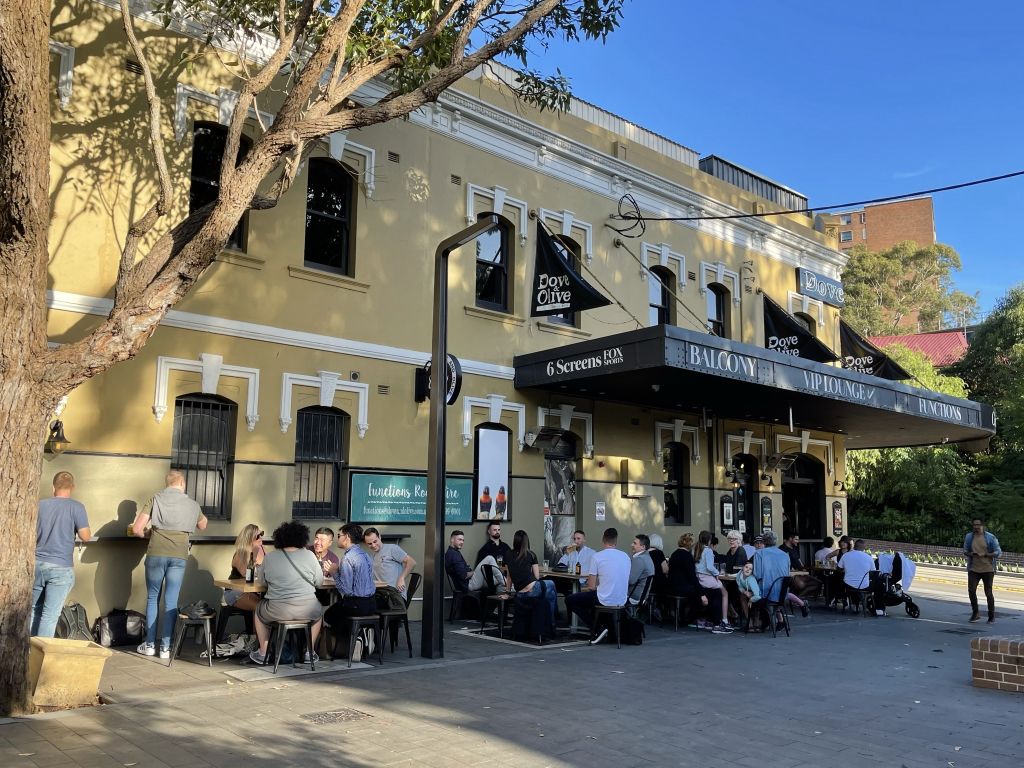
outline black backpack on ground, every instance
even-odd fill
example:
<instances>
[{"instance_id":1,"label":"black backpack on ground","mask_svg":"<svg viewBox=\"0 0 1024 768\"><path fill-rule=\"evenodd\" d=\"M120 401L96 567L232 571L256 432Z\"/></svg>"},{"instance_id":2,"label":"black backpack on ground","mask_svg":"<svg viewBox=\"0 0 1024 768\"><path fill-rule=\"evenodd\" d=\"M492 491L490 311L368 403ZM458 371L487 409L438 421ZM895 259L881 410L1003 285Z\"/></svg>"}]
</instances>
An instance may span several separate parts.
<instances>
[{"instance_id":1,"label":"black backpack on ground","mask_svg":"<svg viewBox=\"0 0 1024 768\"><path fill-rule=\"evenodd\" d=\"M145 615L136 611L120 609L113 609L110 613L97 619L93 627L93 635L97 643L105 647L112 647L132 645L137 645L145 640L147 627Z\"/></svg>"},{"instance_id":2,"label":"black backpack on ground","mask_svg":"<svg viewBox=\"0 0 1024 768\"><path fill-rule=\"evenodd\" d=\"M624 614L621 619L620 624L620 631L621 643L627 645L642 645L645 637L645 628L644 624L640 619Z\"/></svg>"},{"instance_id":3,"label":"black backpack on ground","mask_svg":"<svg viewBox=\"0 0 1024 768\"><path fill-rule=\"evenodd\" d=\"M78 603L70 603L63 607L56 626L55 637L65 639L93 641L93 637L90 628L86 612L83 606Z\"/></svg>"}]
</instances>

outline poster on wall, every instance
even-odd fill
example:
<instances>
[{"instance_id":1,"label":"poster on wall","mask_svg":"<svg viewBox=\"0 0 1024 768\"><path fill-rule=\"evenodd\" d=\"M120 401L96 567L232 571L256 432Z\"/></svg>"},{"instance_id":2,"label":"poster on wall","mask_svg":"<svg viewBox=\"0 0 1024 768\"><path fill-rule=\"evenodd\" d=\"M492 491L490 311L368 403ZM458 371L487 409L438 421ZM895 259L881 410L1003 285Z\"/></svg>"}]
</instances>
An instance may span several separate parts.
<instances>
[{"instance_id":1,"label":"poster on wall","mask_svg":"<svg viewBox=\"0 0 1024 768\"><path fill-rule=\"evenodd\" d=\"M568 459L545 458L544 464L545 482L545 504L551 515L562 516L576 516L576 461Z\"/></svg>"},{"instance_id":2,"label":"poster on wall","mask_svg":"<svg viewBox=\"0 0 1024 768\"><path fill-rule=\"evenodd\" d=\"M838 501L834 501L832 504L833 522L833 536L841 536L843 533L843 515L842 504Z\"/></svg>"},{"instance_id":3,"label":"poster on wall","mask_svg":"<svg viewBox=\"0 0 1024 768\"><path fill-rule=\"evenodd\" d=\"M475 516L479 521L494 520L508 521L511 517L509 472L510 464L510 449L511 431L499 425L477 427L476 432L476 454L474 482Z\"/></svg>"},{"instance_id":4,"label":"poster on wall","mask_svg":"<svg viewBox=\"0 0 1024 768\"><path fill-rule=\"evenodd\" d=\"M425 475L369 473L354 473L350 475L350 502L349 521L362 524L407 524L426 523L427 483ZM447 477L446 485L445 523L450 524L470 524L473 519L473 494L472 479Z\"/></svg>"},{"instance_id":5,"label":"poster on wall","mask_svg":"<svg viewBox=\"0 0 1024 768\"><path fill-rule=\"evenodd\" d=\"M551 567L557 564L565 553L566 547L572 544L573 534L577 526L575 517L548 515L544 517L544 551L543 560Z\"/></svg>"}]
</instances>

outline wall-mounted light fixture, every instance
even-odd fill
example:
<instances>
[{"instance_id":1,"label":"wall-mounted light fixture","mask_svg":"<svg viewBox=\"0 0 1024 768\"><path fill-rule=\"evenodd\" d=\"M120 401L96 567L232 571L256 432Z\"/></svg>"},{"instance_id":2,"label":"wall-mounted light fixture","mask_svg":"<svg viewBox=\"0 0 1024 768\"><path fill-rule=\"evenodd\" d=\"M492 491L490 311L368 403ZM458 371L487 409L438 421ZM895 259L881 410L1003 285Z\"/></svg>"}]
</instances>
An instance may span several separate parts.
<instances>
[{"instance_id":1,"label":"wall-mounted light fixture","mask_svg":"<svg viewBox=\"0 0 1024 768\"><path fill-rule=\"evenodd\" d=\"M841 492L845 491L845 484L842 480L836 479L833 484L834 488L837 492Z\"/></svg>"},{"instance_id":2,"label":"wall-mounted light fixture","mask_svg":"<svg viewBox=\"0 0 1024 768\"><path fill-rule=\"evenodd\" d=\"M44 447L44 451L54 457L58 456L65 451L71 441L67 439L64 433L62 421L58 419L51 424L49 433Z\"/></svg>"}]
</instances>

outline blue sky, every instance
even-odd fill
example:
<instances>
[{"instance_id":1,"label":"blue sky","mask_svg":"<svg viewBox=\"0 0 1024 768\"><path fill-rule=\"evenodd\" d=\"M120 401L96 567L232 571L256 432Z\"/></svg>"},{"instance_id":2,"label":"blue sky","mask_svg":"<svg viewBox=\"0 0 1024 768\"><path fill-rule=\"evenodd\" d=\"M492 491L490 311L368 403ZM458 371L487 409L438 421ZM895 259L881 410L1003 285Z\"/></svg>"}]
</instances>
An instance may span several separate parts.
<instances>
[{"instance_id":1,"label":"blue sky","mask_svg":"<svg viewBox=\"0 0 1024 768\"><path fill-rule=\"evenodd\" d=\"M575 94L702 153L720 155L804 193L816 206L911 192L1024 169L1024 4L1000 0L969 4L937 0L868 1L842 4L805 0L776 1L728 0L710 4L675 0L630 0L621 27L605 44L558 44L533 61L548 72L558 66L572 81ZM960 252L964 269L954 277L957 288L978 296L985 312L1014 284L1024 280L1021 232L1015 226L1024 213L1024 177L934 196L937 238Z\"/></svg>"}]
</instances>

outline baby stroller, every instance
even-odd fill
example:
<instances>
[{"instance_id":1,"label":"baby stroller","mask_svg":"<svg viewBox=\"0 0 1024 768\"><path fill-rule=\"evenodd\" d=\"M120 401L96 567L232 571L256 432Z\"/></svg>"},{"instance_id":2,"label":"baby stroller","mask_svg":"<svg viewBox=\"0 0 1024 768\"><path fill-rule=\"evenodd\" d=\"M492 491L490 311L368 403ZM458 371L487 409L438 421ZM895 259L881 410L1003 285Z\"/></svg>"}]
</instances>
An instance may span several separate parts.
<instances>
[{"instance_id":1,"label":"baby stroller","mask_svg":"<svg viewBox=\"0 0 1024 768\"><path fill-rule=\"evenodd\" d=\"M883 553L878 556L878 565L880 574L885 581L884 607L893 607L903 604L908 615L912 618L918 618L920 614L920 609L906 590L909 589L916 572L916 565L913 561L899 553Z\"/></svg>"}]
</instances>

